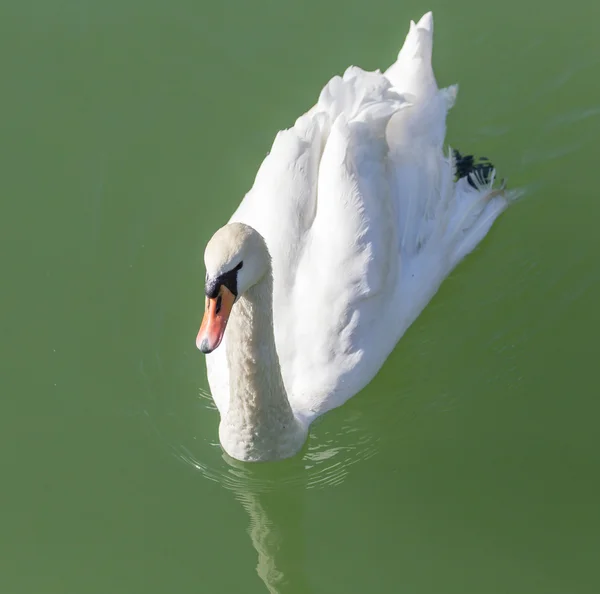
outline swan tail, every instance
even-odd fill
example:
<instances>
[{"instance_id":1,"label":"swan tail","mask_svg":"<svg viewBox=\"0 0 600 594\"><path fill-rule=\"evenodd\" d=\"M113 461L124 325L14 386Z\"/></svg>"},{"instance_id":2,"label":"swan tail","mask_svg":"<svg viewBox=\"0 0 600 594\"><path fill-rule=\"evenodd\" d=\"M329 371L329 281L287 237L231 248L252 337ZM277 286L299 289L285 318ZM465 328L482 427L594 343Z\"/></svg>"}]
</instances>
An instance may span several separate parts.
<instances>
[{"instance_id":1,"label":"swan tail","mask_svg":"<svg viewBox=\"0 0 600 594\"><path fill-rule=\"evenodd\" d=\"M472 188L477 189L477 185L481 186L490 183L495 175L495 169L490 160L486 157L480 157L476 158L472 155L462 155L457 149L452 150L456 181L465 177Z\"/></svg>"},{"instance_id":2,"label":"swan tail","mask_svg":"<svg viewBox=\"0 0 600 594\"><path fill-rule=\"evenodd\" d=\"M434 25L432 12L425 13L416 25L411 19L409 30L404 43L398 54L398 59L421 59L431 62L432 53Z\"/></svg>"},{"instance_id":3,"label":"swan tail","mask_svg":"<svg viewBox=\"0 0 600 594\"><path fill-rule=\"evenodd\" d=\"M476 247L487 234L497 217L515 200L520 196L520 191L507 189L505 179L497 184L496 170L490 160L485 157L475 158L471 155L462 155L458 150L450 150L449 163L455 180L452 200L449 204L444 229L444 237L448 247L450 269L454 268L458 263Z\"/></svg>"},{"instance_id":4,"label":"swan tail","mask_svg":"<svg viewBox=\"0 0 600 594\"><path fill-rule=\"evenodd\" d=\"M433 35L433 14L429 11L416 24L411 20L409 31L395 63L386 71L385 75L397 91L403 93L409 93L421 98L425 95L436 93L438 89L432 67Z\"/></svg>"}]
</instances>

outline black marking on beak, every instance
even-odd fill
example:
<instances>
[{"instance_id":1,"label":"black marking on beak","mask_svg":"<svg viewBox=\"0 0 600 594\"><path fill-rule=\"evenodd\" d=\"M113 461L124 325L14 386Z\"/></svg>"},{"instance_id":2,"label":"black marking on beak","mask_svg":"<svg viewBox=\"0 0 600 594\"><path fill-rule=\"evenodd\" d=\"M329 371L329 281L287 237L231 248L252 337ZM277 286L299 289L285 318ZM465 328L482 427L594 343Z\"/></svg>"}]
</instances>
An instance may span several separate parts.
<instances>
[{"instance_id":1,"label":"black marking on beak","mask_svg":"<svg viewBox=\"0 0 600 594\"><path fill-rule=\"evenodd\" d=\"M222 274L215 278L211 279L207 278L205 286L205 293L207 297L213 299L218 297L220 287L224 286L236 297L238 296L237 285L237 276L238 272L243 266L243 261L240 261L238 265L231 270ZM217 304L217 314L220 307L220 301Z\"/></svg>"}]
</instances>

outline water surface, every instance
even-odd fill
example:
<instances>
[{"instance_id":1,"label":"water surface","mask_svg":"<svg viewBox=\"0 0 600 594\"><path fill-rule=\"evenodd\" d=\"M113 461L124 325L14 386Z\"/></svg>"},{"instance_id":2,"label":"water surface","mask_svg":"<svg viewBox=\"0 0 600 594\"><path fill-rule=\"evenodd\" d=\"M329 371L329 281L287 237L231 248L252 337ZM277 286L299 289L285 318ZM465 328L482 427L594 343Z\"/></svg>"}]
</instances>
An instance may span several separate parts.
<instances>
[{"instance_id":1,"label":"water surface","mask_svg":"<svg viewBox=\"0 0 600 594\"><path fill-rule=\"evenodd\" d=\"M11 0L0 5L1 138L2 342L2 526L0 542L0 591L10 594L129 594L267 592L342 594L373 592L424 594L574 594L598 592L600 482L598 348L600 283L596 144L600 129L598 8L591 1L502 3L329 0L235 2L107 0ZM217 442L218 416L208 397L203 358L193 345L203 308L202 249L214 230L225 222L249 186L276 133L312 105L326 81L351 63L370 69L388 66L402 43L409 22L431 8L436 18L435 65L439 84L460 83L459 99L449 118L448 139L458 149L490 156L511 185L525 187L527 196L503 215L481 246L454 272L366 390L316 423L302 456L280 464L248 466L225 459Z\"/></svg>"}]
</instances>

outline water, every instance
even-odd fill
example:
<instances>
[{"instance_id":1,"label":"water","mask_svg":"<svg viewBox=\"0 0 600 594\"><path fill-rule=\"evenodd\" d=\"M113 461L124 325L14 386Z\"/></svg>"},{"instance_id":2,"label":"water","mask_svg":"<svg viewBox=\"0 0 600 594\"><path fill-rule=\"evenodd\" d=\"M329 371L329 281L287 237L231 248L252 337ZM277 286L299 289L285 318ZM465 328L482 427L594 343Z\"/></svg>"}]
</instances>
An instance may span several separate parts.
<instances>
[{"instance_id":1,"label":"water","mask_svg":"<svg viewBox=\"0 0 600 594\"><path fill-rule=\"evenodd\" d=\"M94 0L31 0L0 5L1 141L2 338L0 591L7 594L261 593L267 591L338 594L374 592L555 594L597 592L600 587L596 566L600 551L597 344L600 289L596 142L600 129L598 8L591 1L476 3L308 0L302 3ZM324 82L351 63L370 69L388 66L403 40L409 20L432 8L436 17L435 64L439 84L461 83L459 100L449 119L448 140L460 150L488 155L513 185L527 188L527 197L504 214L480 248L453 273L366 390L316 423L302 456L283 463L251 467L225 459L217 443L218 416L208 399L204 363L193 343L203 310L202 247L246 192L275 134L313 104Z\"/></svg>"}]
</instances>

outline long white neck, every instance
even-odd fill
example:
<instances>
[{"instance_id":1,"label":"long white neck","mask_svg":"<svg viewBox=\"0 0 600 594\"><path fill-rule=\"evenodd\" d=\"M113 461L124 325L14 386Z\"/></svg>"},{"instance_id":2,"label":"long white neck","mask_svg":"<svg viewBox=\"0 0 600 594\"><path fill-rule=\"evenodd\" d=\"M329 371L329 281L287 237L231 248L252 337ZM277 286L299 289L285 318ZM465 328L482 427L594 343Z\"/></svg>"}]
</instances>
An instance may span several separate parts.
<instances>
[{"instance_id":1,"label":"long white neck","mask_svg":"<svg viewBox=\"0 0 600 594\"><path fill-rule=\"evenodd\" d=\"M239 460L252 461L263 461L285 458L293 455L302 447L307 435L307 429L295 417L286 394L274 338L272 304L272 278L270 270L261 280L242 295L232 309L227 329L227 359L229 370L230 398L228 410L221 420L219 431L221 444L229 455Z\"/></svg>"}]
</instances>

